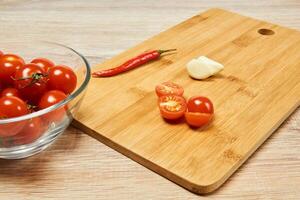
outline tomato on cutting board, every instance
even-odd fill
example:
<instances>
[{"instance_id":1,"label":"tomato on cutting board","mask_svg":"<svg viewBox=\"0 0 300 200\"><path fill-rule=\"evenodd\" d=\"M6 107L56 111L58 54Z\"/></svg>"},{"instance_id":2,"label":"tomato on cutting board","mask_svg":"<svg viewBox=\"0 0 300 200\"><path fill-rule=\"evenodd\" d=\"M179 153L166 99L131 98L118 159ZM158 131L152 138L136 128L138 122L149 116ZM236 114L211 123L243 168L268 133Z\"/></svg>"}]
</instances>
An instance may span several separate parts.
<instances>
[{"instance_id":1,"label":"tomato on cutting board","mask_svg":"<svg viewBox=\"0 0 300 200\"><path fill-rule=\"evenodd\" d=\"M214 113L214 109L211 100L206 97L200 96L194 96L189 99L187 103L188 111L191 112L209 113Z\"/></svg>"},{"instance_id":2,"label":"tomato on cutting board","mask_svg":"<svg viewBox=\"0 0 300 200\"><path fill-rule=\"evenodd\" d=\"M25 62L20 56L13 54L5 54L0 57L0 79L4 85L11 85L13 84L13 80L12 78L14 75L17 69L20 69L25 63Z\"/></svg>"},{"instance_id":3,"label":"tomato on cutting board","mask_svg":"<svg viewBox=\"0 0 300 200\"><path fill-rule=\"evenodd\" d=\"M200 127L206 125L212 120L214 111L213 105L211 101L206 97L200 96L196 96L198 97L193 97L188 100L187 105L187 111L185 114L185 118L187 123L191 126L196 127Z\"/></svg>"},{"instance_id":4,"label":"tomato on cutting board","mask_svg":"<svg viewBox=\"0 0 300 200\"><path fill-rule=\"evenodd\" d=\"M214 115L206 113L192 112L186 112L185 114L185 118L187 122L190 126L198 127L208 124L211 120L213 116Z\"/></svg>"},{"instance_id":5,"label":"tomato on cutting board","mask_svg":"<svg viewBox=\"0 0 300 200\"><path fill-rule=\"evenodd\" d=\"M55 66L54 62L53 62L50 60L46 58L36 58L34 59L30 62L38 65L46 72L48 72L48 71L50 68Z\"/></svg>"},{"instance_id":6,"label":"tomato on cutting board","mask_svg":"<svg viewBox=\"0 0 300 200\"><path fill-rule=\"evenodd\" d=\"M158 97L159 97L167 95L175 95L182 96L184 92L184 89L180 86L174 83L170 82L166 82L162 83L156 86L155 90Z\"/></svg>"},{"instance_id":7,"label":"tomato on cutting board","mask_svg":"<svg viewBox=\"0 0 300 200\"><path fill-rule=\"evenodd\" d=\"M163 96L159 98L158 104L160 111L162 117L166 119L171 119L169 120L177 119L183 116L187 108L185 99L181 96L171 95L166 95L168 96Z\"/></svg>"}]
</instances>

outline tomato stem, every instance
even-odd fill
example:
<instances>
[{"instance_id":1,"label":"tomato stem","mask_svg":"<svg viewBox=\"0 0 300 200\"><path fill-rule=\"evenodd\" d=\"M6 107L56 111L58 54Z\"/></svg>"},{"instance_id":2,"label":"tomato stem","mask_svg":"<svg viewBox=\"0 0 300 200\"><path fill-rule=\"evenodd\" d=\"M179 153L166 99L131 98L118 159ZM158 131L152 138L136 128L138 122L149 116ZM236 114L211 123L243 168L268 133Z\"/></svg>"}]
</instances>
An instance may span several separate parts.
<instances>
[{"instance_id":1,"label":"tomato stem","mask_svg":"<svg viewBox=\"0 0 300 200\"><path fill-rule=\"evenodd\" d=\"M33 110L37 108L38 107L30 104L27 104L27 109L31 111L35 111Z\"/></svg>"},{"instance_id":2,"label":"tomato stem","mask_svg":"<svg viewBox=\"0 0 300 200\"><path fill-rule=\"evenodd\" d=\"M22 87L23 88L28 87L38 82L41 78L46 77L49 75L47 74L39 73L35 73L30 76L28 77L21 77L23 78L15 79L14 77L10 77L14 80L17 81L23 80L32 79L30 83Z\"/></svg>"}]
</instances>

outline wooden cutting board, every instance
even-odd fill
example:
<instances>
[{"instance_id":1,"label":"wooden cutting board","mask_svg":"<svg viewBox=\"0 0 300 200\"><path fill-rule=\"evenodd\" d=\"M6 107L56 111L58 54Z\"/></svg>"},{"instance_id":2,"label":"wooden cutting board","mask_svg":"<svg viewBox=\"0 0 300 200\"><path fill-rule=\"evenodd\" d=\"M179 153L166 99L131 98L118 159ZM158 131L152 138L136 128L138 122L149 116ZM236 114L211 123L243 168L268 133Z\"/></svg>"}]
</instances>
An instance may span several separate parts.
<instances>
[{"instance_id":1,"label":"wooden cutting board","mask_svg":"<svg viewBox=\"0 0 300 200\"><path fill-rule=\"evenodd\" d=\"M95 69L101 69L113 67L142 52L154 49L161 49L178 48L177 53L167 55L157 61L147 64L140 68L112 78L92 79L78 115L74 124L88 134L141 164L180 185L196 193L207 193L215 190L244 162L299 105L300 100L300 35L298 31L243 16L219 9L211 9L188 20L124 52L117 56L98 65ZM157 105L157 98L154 91L155 85L165 81L172 81L183 86L185 90L185 97L197 95L203 95L208 97L213 101L215 108L215 120L208 128L195 130L191 129L183 122L176 124L169 124L160 117ZM223 64L225 68L220 74L203 81L194 80L189 77L185 68L187 62L202 54Z\"/></svg>"}]
</instances>

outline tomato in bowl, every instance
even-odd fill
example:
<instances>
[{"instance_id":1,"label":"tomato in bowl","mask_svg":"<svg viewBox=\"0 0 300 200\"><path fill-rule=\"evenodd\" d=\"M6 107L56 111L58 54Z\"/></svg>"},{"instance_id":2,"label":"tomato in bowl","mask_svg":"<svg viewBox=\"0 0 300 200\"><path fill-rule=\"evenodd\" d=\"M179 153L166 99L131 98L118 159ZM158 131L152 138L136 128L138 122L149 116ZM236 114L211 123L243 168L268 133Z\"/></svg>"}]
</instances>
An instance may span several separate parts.
<instances>
[{"instance_id":1,"label":"tomato in bowl","mask_svg":"<svg viewBox=\"0 0 300 200\"><path fill-rule=\"evenodd\" d=\"M9 159L15 159L27 157L37 153L49 146L70 124L80 105L78 102L82 100L86 89L90 79L90 67L86 59L78 52L66 46L50 42L28 41L19 42L13 41L0 41L0 70L1 74L0 81L0 158ZM60 76L49 76L52 69L61 69L60 65L64 67ZM60 84L52 84L50 82Z\"/></svg>"}]
</instances>

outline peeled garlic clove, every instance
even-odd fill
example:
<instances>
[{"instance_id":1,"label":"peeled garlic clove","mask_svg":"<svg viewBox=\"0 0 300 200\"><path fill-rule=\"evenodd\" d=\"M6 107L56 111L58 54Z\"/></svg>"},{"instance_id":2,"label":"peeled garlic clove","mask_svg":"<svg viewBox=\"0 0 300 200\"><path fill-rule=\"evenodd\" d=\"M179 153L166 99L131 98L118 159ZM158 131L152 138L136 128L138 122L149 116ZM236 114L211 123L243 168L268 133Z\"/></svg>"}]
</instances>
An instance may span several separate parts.
<instances>
[{"instance_id":1,"label":"peeled garlic clove","mask_svg":"<svg viewBox=\"0 0 300 200\"><path fill-rule=\"evenodd\" d=\"M190 76L196 79L204 79L217 73L223 69L224 67L223 65L219 63L204 56L200 56L200 57L196 59L192 59L187 65L187 70Z\"/></svg>"}]
</instances>

